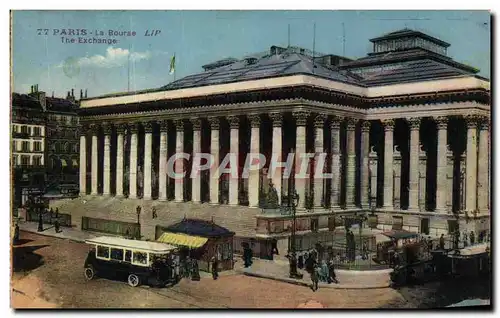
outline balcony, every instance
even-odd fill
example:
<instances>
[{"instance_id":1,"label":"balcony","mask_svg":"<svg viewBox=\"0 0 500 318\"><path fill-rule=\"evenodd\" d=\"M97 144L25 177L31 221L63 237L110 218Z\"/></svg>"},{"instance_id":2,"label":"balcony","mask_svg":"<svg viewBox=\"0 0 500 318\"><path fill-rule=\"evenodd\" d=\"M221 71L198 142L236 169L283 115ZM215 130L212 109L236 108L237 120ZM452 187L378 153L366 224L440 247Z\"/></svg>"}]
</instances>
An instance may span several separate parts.
<instances>
[{"instance_id":1,"label":"balcony","mask_svg":"<svg viewBox=\"0 0 500 318\"><path fill-rule=\"evenodd\" d=\"M28 139L30 138L30 134L27 132L13 132L12 137L13 138Z\"/></svg>"}]
</instances>

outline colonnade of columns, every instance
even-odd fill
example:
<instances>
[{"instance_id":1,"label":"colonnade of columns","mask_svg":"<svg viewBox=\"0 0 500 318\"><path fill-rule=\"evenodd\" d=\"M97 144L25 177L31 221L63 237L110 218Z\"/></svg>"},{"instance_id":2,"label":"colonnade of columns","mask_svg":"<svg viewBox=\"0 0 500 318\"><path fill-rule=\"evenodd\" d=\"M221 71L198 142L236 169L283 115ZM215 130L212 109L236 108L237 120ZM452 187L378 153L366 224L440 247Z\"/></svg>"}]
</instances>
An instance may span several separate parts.
<instances>
[{"instance_id":1,"label":"colonnade of columns","mask_svg":"<svg viewBox=\"0 0 500 318\"><path fill-rule=\"evenodd\" d=\"M246 116L250 133L248 153L261 154L262 143L262 122L266 119L272 126L272 134L263 138L272 138L271 154L280 162L286 161L289 149L284 149L283 139L292 137L284 136L283 125L285 117L295 124L295 174L301 168L308 167L309 161L301 159L300 154L313 151L315 164L326 159L325 165L332 174L326 182L311 171L309 179L295 178L294 186L301 199L298 208L307 208L307 196L314 208L330 206L335 209L369 208L374 185L370 178L370 144L373 133L371 122L319 113L315 114L308 111L295 111L288 113L250 114ZM143 156L143 199L152 199L152 181L153 153L158 146L153 149L153 127L159 127L158 200L167 200L167 166L169 143L168 133L175 133L175 153L185 152L185 133L191 134L193 155L202 151L202 122L206 120L209 126L210 153L217 164L220 160L221 137L229 135L229 152L239 161L241 140L240 133L242 116L233 115L225 117L230 131L223 131L220 117L173 119L175 130L169 130L168 120L112 124L102 123L102 134L98 124L90 124L91 139L89 148L84 128L80 138L80 191L82 195L87 194L87 152L90 147L91 169L90 195L98 195L98 171L102 168L102 196L112 195L111 184L115 182L114 195L118 197L124 196L124 160L126 133L130 134L128 146L129 173L128 198L137 198L138 156ZM465 211L489 212L489 122L484 118L470 116L465 118L467 123ZM419 168L421 152L420 130L421 118L407 118L409 133L408 211L419 211L421 187ZM437 156L435 210L438 214L445 212L449 194L447 182L447 117L432 118L436 123ZM383 181L383 209L394 210L394 119L381 120L384 135L383 160L383 173L380 177ZM258 207L262 179L258 170L250 170L248 178L248 206ZM218 164L210 169L209 188L209 203L219 204L220 200ZM241 173L229 179L228 205L240 205L239 198ZM276 169L270 179L281 201L282 191L288 181L283 178L283 169ZM191 202L201 202L201 173L193 176L191 183ZM174 181L174 201L185 201L185 180L181 178ZM112 134L116 133L116 155L114 181L112 180L111 159ZM98 139L102 135L104 139L103 163L100 167L98 148ZM185 171L187 161L175 160L175 172ZM144 132L143 153L139 153L139 131L142 126ZM313 128L314 141L312 147L307 146L307 132ZM201 165L200 158L193 156L192 165ZM184 131L187 120L192 124L192 130ZM328 153L327 158L319 158L320 153ZM330 136L327 150L325 136ZM325 129L330 129L329 133L325 135Z\"/></svg>"}]
</instances>

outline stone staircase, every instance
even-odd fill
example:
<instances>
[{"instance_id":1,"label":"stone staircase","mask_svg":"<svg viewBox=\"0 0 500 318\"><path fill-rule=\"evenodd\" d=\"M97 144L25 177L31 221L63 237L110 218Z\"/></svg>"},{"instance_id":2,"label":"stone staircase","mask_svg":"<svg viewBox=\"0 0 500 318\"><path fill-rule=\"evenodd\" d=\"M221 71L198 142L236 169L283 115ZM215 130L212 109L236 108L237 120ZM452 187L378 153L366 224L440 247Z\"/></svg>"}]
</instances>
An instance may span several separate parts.
<instances>
[{"instance_id":1,"label":"stone staircase","mask_svg":"<svg viewBox=\"0 0 500 318\"><path fill-rule=\"evenodd\" d=\"M202 204L197 204L190 202L181 202L135 199L131 199L97 196L86 196L75 199L63 200L51 202L50 206L54 209L59 208L59 213L67 213L72 215L72 222L76 228L80 229L82 216L94 218L113 220L135 223L137 222L137 215L136 210L137 206L141 206L141 212L139 217L141 225L141 230L149 236L154 235L156 225L167 226L180 221L184 218L193 218L205 220L212 220L217 224L235 232L238 237L255 237L255 233L256 221L255 217L261 210L242 206L212 205L206 203ZM152 218L152 207L156 207L157 218Z\"/></svg>"}]
</instances>

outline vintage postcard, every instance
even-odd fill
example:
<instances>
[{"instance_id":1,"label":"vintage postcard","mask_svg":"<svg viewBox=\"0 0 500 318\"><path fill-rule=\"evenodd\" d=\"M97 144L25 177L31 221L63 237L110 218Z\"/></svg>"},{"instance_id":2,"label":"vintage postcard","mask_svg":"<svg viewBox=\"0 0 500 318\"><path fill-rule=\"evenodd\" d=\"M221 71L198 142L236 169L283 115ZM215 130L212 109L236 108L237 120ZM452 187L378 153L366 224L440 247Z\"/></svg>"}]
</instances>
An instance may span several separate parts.
<instances>
[{"instance_id":1,"label":"vintage postcard","mask_svg":"<svg viewBox=\"0 0 500 318\"><path fill-rule=\"evenodd\" d=\"M491 307L491 123L490 62L491 12L484 11L15 11L11 11L11 257L11 307L16 308L287 308L370 309L387 308L443 308L459 306Z\"/></svg>"}]
</instances>

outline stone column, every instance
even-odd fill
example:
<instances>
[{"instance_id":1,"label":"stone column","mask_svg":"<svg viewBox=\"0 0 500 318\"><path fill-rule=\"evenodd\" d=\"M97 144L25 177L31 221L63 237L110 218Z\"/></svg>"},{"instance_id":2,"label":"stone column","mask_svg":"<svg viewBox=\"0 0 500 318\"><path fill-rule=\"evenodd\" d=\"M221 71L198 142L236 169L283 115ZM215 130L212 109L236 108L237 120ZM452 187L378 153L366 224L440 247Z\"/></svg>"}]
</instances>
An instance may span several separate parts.
<instances>
[{"instance_id":1,"label":"stone column","mask_svg":"<svg viewBox=\"0 0 500 318\"><path fill-rule=\"evenodd\" d=\"M346 152L347 157L346 168L346 209L352 209L356 207L355 197L356 191L355 177L356 167L355 135L356 136L355 132L356 124L358 120L353 118L349 118L347 122L347 134L346 145L347 143Z\"/></svg>"},{"instance_id":2,"label":"stone column","mask_svg":"<svg viewBox=\"0 0 500 318\"><path fill-rule=\"evenodd\" d=\"M384 184L383 205L384 209L389 210L393 210L393 193L394 189L393 178L393 152L394 144L393 135L394 127L395 123L393 119L383 121L385 137L384 154Z\"/></svg>"},{"instance_id":3,"label":"stone column","mask_svg":"<svg viewBox=\"0 0 500 318\"><path fill-rule=\"evenodd\" d=\"M419 149L420 139L419 132L421 120L420 118L409 118L408 121L410 128L410 141L409 164L409 192L408 211L419 211L419 159L420 147Z\"/></svg>"},{"instance_id":4,"label":"stone column","mask_svg":"<svg viewBox=\"0 0 500 318\"><path fill-rule=\"evenodd\" d=\"M341 161L340 138L340 125L343 118L337 116L333 116L330 124L331 134L331 144L332 164L331 195L331 205L332 209L340 209L341 170Z\"/></svg>"},{"instance_id":5,"label":"stone column","mask_svg":"<svg viewBox=\"0 0 500 318\"><path fill-rule=\"evenodd\" d=\"M117 127L117 142L116 165L116 197L123 197L123 193L124 161L124 133L127 126L123 124L119 124Z\"/></svg>"},{"instance_id":6,"label":"stone column","mask_svg":"<svg viewBox=\"0 0 500 318\"><path fill-rule=\"evenodd\" d=\"M299 197L298 209L304 209L306 205L306 184L307 180L302 176L306 176L306 171L301 171L301 166L309 166L302 164L302 160L309 160L307 159L302 159L300 154L306 154L306 129L307 119L311 113L304 111L298 111L292 113L296 121L296 138L295 161L295 189Z\"/></svg>"},{"instance_id":7,"label":"stone column","mask_svg":"<svg viewBox=\"0 0 500 318\"><path fill-rule=\"evenodd\" d=\"M324 184L324 178L317 178L317 174L323 175L324 170L316 172L317 169L320 169L319 164L319 155L324 153L324 133L323 129L326 118L326 114L318 114L314 120L315 134L315 138L314 142L316 155L314 169L311 173L313 174L314 186L313 184L314 206L316 208L321 208L324 204L324 198L323 194ZM323 163L323 170L324 168L324 162ZM324 160L327 158L323 158L323 162Z\"/></svg>"},{"instance_id":8,"label":"stone column","mask_svg":"<svg viewBox=\"0 0 500 318\"><path fill-rule=\"evenodd\" d=\"M112 125L108 124L103 125L104 139L104 149L103 172L103 195L108 196L110 195L111 181L111 160L110 156L111 148L111 141Z\"/></svg>"},{"instance_id":9,"label":"stone column","mask_svg":"<svg viewBox=\"0 0 500 318\"><path fill-rule=\"evenodd\" d=\"M466 159L466 211L472 216L473 211L477 210L477 170L478 164L477 159L477 134L478 118L475 116L466 116L467 130L467 136ZM480 164L488 164L486 162Z\"/></svg>"},{"instance_id":10,"label":"stone column","mask_svg":"<svg viewBox=\"0 0 500 318\"><path fill-rule=\"evenodd\" d=\"M370 161L369 157L370 151L370 121L363 121L361 128L361 185L360 198L361 208L365 209L369 208L369 199L370 195L369 191L370 183Z\"/></svg>"},{"instance_id":11,"label":"stone column","mask_svg":"<svg viewBox=\"0 0 500 318\"><path fill-rule=\"evenodd\" d=\"M371 189L370 194L370 198L372 207L377 207L377 200L378 170L378 155L376 151L375 152L374 147L372 147L370 153L369 152L370 181L370 187Z\"/></svg>"},{"instance_id":12,"label":"stone column","mask_svg":"<svg viewBox=\"0 0 500 318\"><path fill-rule=\"evenodd\" d=\"M148 200L152 199L152 137L153 123L148 121L143 123L143 125L145 132L144 155L144 182L143 199Z\"/></svg>"},{"instance_id":13,"label":"stone column","mask_svg":"<svg viewBox=\"0 0 500 318\"><path fill-rule=\"evenodd\" d=\"M436 206L435 211L441 213L446 213L446 198L448 193L447 184L447 143L447 133L448 117L436 117L437 131L437 155L436 190Z\"/></svg>"},{"instance_id":14,"label":"stone column","mask_svg":"<svg viewBox=\"0 0 500 318\"><path fill-rule=\"evenodd\" d=\"M201 158L196 156L201 154L201 119L197 118L192 118L191 122L193 126L193 166L197 165L198 167L200 164ZM192 179L192 202L197 203L201 203L201 172L197 172Z\"/></svg>"},{"instance_id":15,"label":"stone column","mask_svg":"<svg viewBox=\"0 0 500 318\"><path fill-rule=\"evenodd\" d=\"M427 157L426 152L423 147L423 145L420 145L419 152L419 187L418 191L419 195L419 210L424 213L427 209L426 202L426 183L427 161Z\"/></svg>"},{"instance_id":16,"label":"stone column","mask_svg":"<svg viewBox=\"0 0 500 318\"><path fill-rule=\"evenodd\" d=\"M176 134L176 154L181 154L184 150L184 123L182 119L175 120ZM175 202L184 202L184 177L175 179ZM178 158L175 162L175 172L178 174L182 174L184 170L184 159Z\"/></svg>"},{"instance_id":17,"label":"stone column","mask_svg":"<svg viewBox=\"0 0 500 318\"><path fill-rule=\"evenodd\" d=\"M272 149L272 156L276 156L276 162L282 162L282 133L283 115L280 113L270 113L269 115L271 119L273 124ZM276 190L278 197L278 203L281 204L282 188L282 168L280 167L275 169L272 178L272 182Z\"/></svg>"},{"instance_id":18,"label":"stone column","mask_svg":"<svg viewBox=\"0 0 500 318\"><path fill-rule=\"evenodd\" d=\"M259 203L260 181L260 170L251 170L249 172L248 185L248 198L250 207L258 207ZM261 120L259 115L250 115L249 117L251 125L251 134L250 149L250 153L255 154L260 154L260 128Z\"/></svg>"},{"instance_id":19,"label":"stone column","mask_svg":"<svg viewBox=\"0 0 500 318\"><path fill-rule=\"evenodd\" d=\"M212 117L208 119L210 123L211 129L211 144L210 149L213 160L210 170L210 204L219 204L219 179L218 175L219 161L219 151L220 153L219 144L219 119L216 117Z\"/></svg>"},{"instance_id":20,"label":"stone column","mask_svg":"<svg viewBox=\"0 0 500 318\"><path fill-rule=\"evenodd\" d=\"M394 207L397 211L401 209L401 176L402 162L402 158L401 153L399 149L399 145L394 147L393 158L393 169L394 173L393 174L394 186L393 193L394 203Z\"/></svg>"},{"instance_id":21,"label":"stone column","mask_svg":"<svg viewBox=\"0 0 500 318\"><path fill-rule=\"evenodd\" d=\"M489 118L483 118L480 122L479 129L479 141L478 162L480 163L478 166L478 187L477 191L478 209L480 214L489 214L489 191L490 187L489 182L489 174L488 170L489 164Z\"/></svg>"},{"instance_id":22,"label":"stone column","mask_svg":"<svg viewBox=\"0 0 500 318\"><path fill-rule=\"evenodd\" d=\"M168 120L163 120L159 122L160 126L160 142L159 165L159 200L163 201L167 201L167 177L168 143L168 137L167 133L168 127Z\"/></svg>"},{"instance_id":23,"label":"stone column","mask_svg":"<svg viewBox=\"0 0 500 318\"><path fill-rule=\"evenodd\" d=\"M129 125L130 129L131 136L130 141L130 150L129 154L130 159L129 168L129 199L137 199L137 163L138 141L138 137L139 123L133 123Z\"/></svg>"},{"instance_id":24,"label":"stone column","mask_svg":"<svg viewBox=\"0 0 500 318\"><path fill-rule=\"evenodd\" d=\"M446 210L450 215L453 211L453 192L454 160L454 155L450 145L447 145L447 152L446 156L447 160L446 173L447 191L446 198Z\"/></svg>"},{"instance_id":25,"label":"stone column","mask_svg":"<svg viewBox=\"0 0 500 318\"><path fill-rule=\"evenodd\" d=\"M86 175L87 171L86 160L86 127L80 124L79 129L80 139L80 143L79 172L79 184L80 196L85 196L86 194Z\"/></svg>"},{"instance_id":26,"label":"stone column","mask_svg":"<svg viewBox=\"0 0 500 318\"><path fill-rule=\"evenodd\" d=\"M233 163L234 162L230 161L230 165L231 171L236 168L237 174L235 177L231 172L229 178L229 205L237 206L239 202L238 198L239 172L239 116L228 116L227 119L230 124L230 152L233 157L234 155L236 167L233 167Z\"/></svg>"},{"instance_id":27,"label":"stone column","mask_svg":"<svg viewBox=\"0 0 500 318\"><path fill-rule=\"evenodd\" d=\"M92 138L92 142L91 147L92 147L91 156L91 195L97 195L98 193L98 134L99 126L95 125L91 125Z\"/></svg>"}]
</instances>

